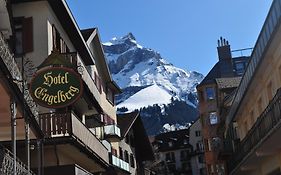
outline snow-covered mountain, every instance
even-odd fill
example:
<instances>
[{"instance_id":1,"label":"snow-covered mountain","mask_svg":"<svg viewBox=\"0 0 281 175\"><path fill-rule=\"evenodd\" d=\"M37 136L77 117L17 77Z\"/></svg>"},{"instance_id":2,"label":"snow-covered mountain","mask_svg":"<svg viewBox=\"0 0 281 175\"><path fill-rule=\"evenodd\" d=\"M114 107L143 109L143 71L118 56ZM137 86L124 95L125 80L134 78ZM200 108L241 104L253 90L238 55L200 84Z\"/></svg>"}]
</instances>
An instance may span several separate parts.
<instances>
[{"instance_id":1,"label":"snow-covered mountain","mask_svg":"<svg viewBox=\"0 0 281 175\"><path fill-rule=\"evenodd\" d=\"M120 38L114 38L110 41L103 44L110 71L111 71L113 78L123 90L123 93L117 99L117 108L126 108L130 111L141 108L151 106L155 104L162 105L170 104L172 99L174 100L185 101L187 105L188 105L196 110L197 103L196 90L196 86L203 79L203 75L194 71L186 71L176 67L162 58L159 53L151 49L144 47L137 43L136 38L130 33L125 36Z\"/></svg>"}]
</instances>

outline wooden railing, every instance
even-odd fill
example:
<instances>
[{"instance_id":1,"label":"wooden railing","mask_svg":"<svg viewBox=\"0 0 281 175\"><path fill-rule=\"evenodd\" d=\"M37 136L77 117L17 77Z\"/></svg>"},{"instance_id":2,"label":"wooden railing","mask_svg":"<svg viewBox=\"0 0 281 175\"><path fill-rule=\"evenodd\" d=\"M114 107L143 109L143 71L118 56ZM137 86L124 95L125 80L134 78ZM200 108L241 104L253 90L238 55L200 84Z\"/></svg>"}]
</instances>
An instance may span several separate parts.
<instances>
[{"instance_id":1,"label":"wooden railing","mask_svg":"<svg viewBox=\"0 0 281 175\"><path fill-rule=\"evenodd\" d=\"M279 127L281 122L281 89L279 89L273 99L272 99L267 107L259 117L255 123L249 131L243 140L239 143L237 148L234 150L236 150L233 154L231 158L228 162L228 168L230 172L236 168L242 160L246 158L252 150L257 148L258 145L262 143L265 138L274 130L272 129Z\"/></svg>"},{"instance_id":2,"label":"wooden railing","mask_svg":"<svg viewBox=\"0 0 281 175\"><path fill-rule=\"evenodd\" d=\"M40 114L40 125L44 133L46 138L50 138L61 137L70 136L74 138L80 143L81 143L102 158L105 162L109 163L108 151L107 149L97 137L73 114L75 113L52 113Z\"/></svg>"}]
</instances>

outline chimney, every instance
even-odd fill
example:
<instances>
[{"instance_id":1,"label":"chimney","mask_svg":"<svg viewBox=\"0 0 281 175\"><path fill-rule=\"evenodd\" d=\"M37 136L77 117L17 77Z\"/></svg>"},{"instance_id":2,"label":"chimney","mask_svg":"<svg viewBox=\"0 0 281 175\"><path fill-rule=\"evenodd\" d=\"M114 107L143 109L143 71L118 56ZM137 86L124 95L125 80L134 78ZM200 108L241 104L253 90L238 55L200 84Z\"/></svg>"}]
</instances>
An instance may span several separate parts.
<instances>
[{"instance_id":1,"label":"chimney","mask_svg":"<svg viewBox=\"0 0 281 175\"><path fill-rule=\"evenodd\" d=\"M218 46L217 48L219 60L225 60L230 59L232 58L231 53L229 42L225 39L221 37L220 38L218 41Z\"/></svg>"}]
</instances>

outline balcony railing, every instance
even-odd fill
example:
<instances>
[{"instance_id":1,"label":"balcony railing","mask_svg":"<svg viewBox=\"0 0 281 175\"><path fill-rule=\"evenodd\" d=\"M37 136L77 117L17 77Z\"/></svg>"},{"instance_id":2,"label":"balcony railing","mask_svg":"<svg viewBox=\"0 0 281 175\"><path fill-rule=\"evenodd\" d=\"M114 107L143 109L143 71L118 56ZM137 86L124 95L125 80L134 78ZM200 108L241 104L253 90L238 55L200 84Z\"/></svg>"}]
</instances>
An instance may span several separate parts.
<instances>
[{"instance_id":1,"label":"balcony railing","mask_svg":"<svg viewBox=\"0 0 281 175\"><path fill-rule=\"evenodd\" d=\"M9 49L8 45L5 40L4 37L0 31L0 57L9 71L11 75L12 78L21 92L24 93L24 98L25 102L30 109L30 110L35 117L38 122L38 111L37 106L33 100L29 92L26 82L22 83L23 79L22 78L22 74L12 54ZM21 86L24 84L24 87Z\"/></svg>"},{"instance_id":2,"label":"balcony railing","mask_svg":"<svg viewBox=\"0 0 281 175\"><path fill-rule=\"evenodd\" d=\"M119 168L128 172L129 172L130 168L129 170L129 163L125 162L126 161L122 160L114 155L110 154L110 163L115 166Z\"/></svg>"},{"instance_id":3,"label":"balcony railing","mask_svg":"<svg viewBox=\"0 0 281 175\"><path fill-rule=\"evenodd\" d=\"M69 136L73 137L78 140L78 142L83 144L92 151L94 152L101 157L104 161L108 163L109 161L108 155L108 151L107 149L102 143L73 113L48 113L46 114L40 114L40 125L47 139L48 138L52 138Z\"/></svg>"},{"instance_id":4,"label":"balcony railing","mask_svg":"<svg viewBox=\"0 0 281 175\"><path fill-rule=\"evenodd\" d=\"M270 43L272 36L273 38L272 33L277 30L279 24L280 26L281 12L281 1L279 0L274 0L269 11L269 13L267 17L260 33L257 41L253 50L249 63L242 79L239 86L229 113L226 119L226 125L228 125L233 119L240 103L240 102L244 96L245 93L258 66L262 59L266 49Z\"/></svg>"},{"instance_id":5,"label":"balcony railing","mask_svg":"<svg viewBox=\"0 0 281 175\"><path fill-rule=\"evenodd\" d=\"M111 125L108 125L104 126L104 131L106 136L116 136L120 138L121 136L121 132L119 127L115 124Z\"/></svg>"},{"instance_id":6,"label":"balcony railing","mask_svg":"<svg viewBox=\"0 0 281 175\"><path fill-rule=\"evenodd\" d=\"M14 164L13 153L11 152L7 149L0 145L0 174L3 175L13 174L13 166ZM23 175L36 175L33 172L29 171L28 170L24 163L22 163L18 158L16 161L16 174Z\"/></svg>"},{"instance_id":7,"label":"balcony railing","mask_svg":"<svg viewBox=\"0 0 281 175\"><path fill-rule=\"evenodd\" d=\"M279 89L274 97L267 107L259 117L255 123L249 131L245 137L240 143L228 163L229 169L229 170L233 170L243 159L247 157L249 153L259 145L274 129L275 128L279 127L281 119L281 89Z\"/></svg>"}]
</instances>

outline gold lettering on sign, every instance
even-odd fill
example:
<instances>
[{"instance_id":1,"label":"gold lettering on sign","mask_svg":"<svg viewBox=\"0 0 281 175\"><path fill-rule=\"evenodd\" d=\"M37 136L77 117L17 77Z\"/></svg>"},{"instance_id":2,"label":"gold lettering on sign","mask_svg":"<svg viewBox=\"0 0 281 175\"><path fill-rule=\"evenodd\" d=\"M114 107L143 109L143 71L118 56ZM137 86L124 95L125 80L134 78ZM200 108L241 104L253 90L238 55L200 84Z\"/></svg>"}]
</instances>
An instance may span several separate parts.
<instances>
[{"instance_id":1,"label":"gold lettering on sign","mask_svg":"<svg viewBox=\"0 0 281 175\"><path fill-rule=\"evenodd\" d=\"M47 102L48 105L58 104L59 103L64 102L71 99L74 95L79 93L79 89L73 86L69 86L71 87L66 91L59 90L57 93L58 94L52 95L48 94L47 89L45 88L39 87L35 89L34 96L38 99Z\"/></svg>"},{"instance_id":2,"label":"gold lettering on sign","mask_svg":"<svg viewBox=\"0 0 281 175\"><path fill-rule=\"evenodd\" d=\"M70 73L66 72L62 77L60 73L59 75L53 77L52 75L52 71L47 73L44 76L44 80L45 80L43 84L48 86L51 87L54 83L55 85L60 84L67 84L68 82L68 74Z\"/></svg>"},{"instance_id":3,"label":"gold lettering on sign","mask_svg":"<svg viewBox=\"0 0 281 175\"><path fill-rule=\"evenodd\" d=\"M34 91L34 95L37 99L45 102L49 105L54 105L58 104L63 103L70 100L77 94L79 94L80 91L79 88L75 87L74 85L70 85L68 89L67 90L63 90L61 89L56 92L56 94L49 94L48 92L48 88L50 88L54 85L67 85L69 82L69 77L68 79L69 73L69 72L64 73L63 75L59 74L55 76L54 76L52 71L48 72L43 75L44 79L44 81L42 85L47 85L44 87L45 86L40 86L35 89Z\"/></svg>"}]
</instances>

